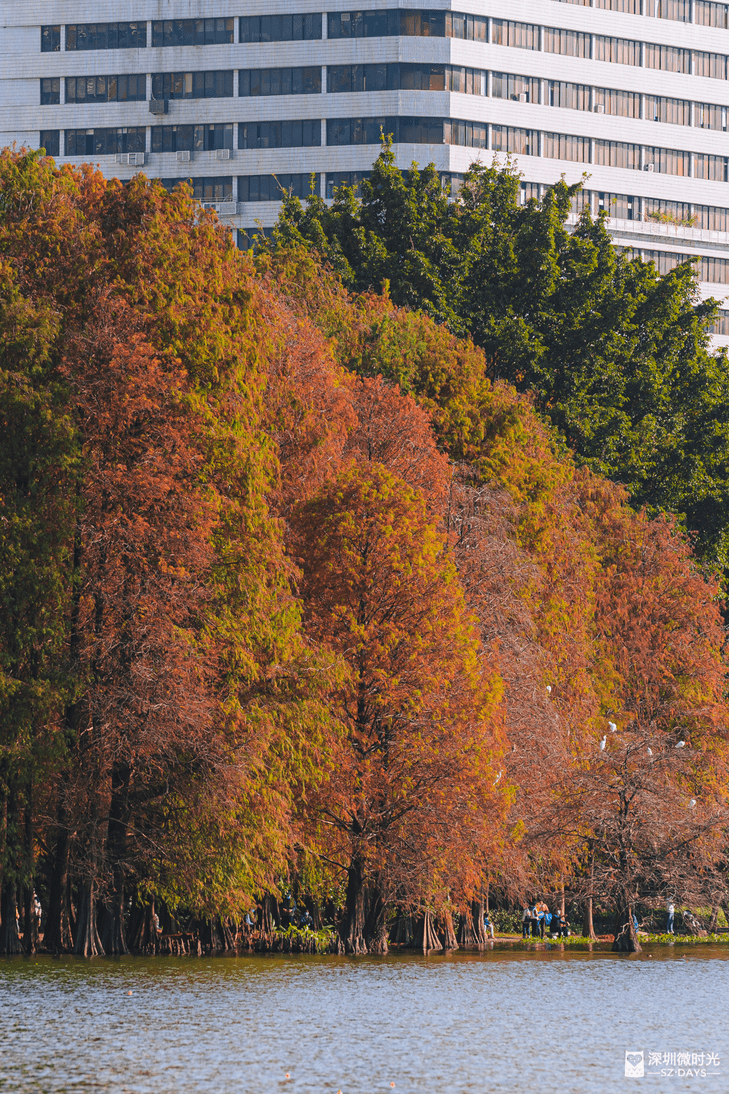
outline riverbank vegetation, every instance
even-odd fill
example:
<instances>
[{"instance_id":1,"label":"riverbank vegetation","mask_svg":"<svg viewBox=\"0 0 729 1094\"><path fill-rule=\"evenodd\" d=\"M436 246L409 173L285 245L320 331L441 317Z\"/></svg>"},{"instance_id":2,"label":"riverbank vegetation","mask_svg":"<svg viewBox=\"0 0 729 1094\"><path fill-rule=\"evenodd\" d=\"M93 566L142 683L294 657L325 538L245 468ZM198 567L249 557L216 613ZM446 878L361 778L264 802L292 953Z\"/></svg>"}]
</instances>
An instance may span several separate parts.
<instances>
[{"instance_id":1,"label":"riverbank vegetation","mask_svg":"<svg viewBox=\"0 0 729 1094\"><path fill-rule=\"evenodd\" d=\"M652 266L614 253L601 222L565 232L571 192L560 182L541 205L520 206L513 171L477 169L459 204L441 201L429 170L396 177L386 148L363 204L346 192L332 209L286 205L275 241L255 255L239 253L225 230L188 195L138 177L126 185L31 154L4 153L0 162L0 603L0 951L100 953L217 950L302 929L351 953L385 953L390 942L426 949L484 942L484 909L511 910L532 893L591 915L610 910L621 946L635 948L632 913L674 901L717 909L726 902L727 722L723 616L726 362L708 346L712 306L694 304L690 268L659 278ZM461 242L444 230L463 219ZM394 192L398 221L381 195Z\"/></svg>"}]
</instances>

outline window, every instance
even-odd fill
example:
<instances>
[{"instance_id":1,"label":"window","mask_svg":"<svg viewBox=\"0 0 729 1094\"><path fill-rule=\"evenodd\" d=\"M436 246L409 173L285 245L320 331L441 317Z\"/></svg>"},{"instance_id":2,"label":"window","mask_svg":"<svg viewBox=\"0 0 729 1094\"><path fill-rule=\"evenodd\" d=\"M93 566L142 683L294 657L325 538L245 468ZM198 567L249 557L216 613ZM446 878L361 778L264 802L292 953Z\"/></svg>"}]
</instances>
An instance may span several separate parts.
<instances>
[{"instance_id":1,"label":"window","mask_svg":"<svg viewBox=\"0 0 729 1094\"><path fill-rule=\"evenodd\" d=\"M39 138L39 148L43 148L48 156L57 157L60 155L60 130L47 130L45 131L40 131Z\"/></svg>"},{"instance_id":2,"label":"window","mask_svg":"<svg viewBox=\"0 0 729 1094\"><path fill-rule=\"evenodd\" d=\"M696 226L704 230L723 232L729 231L729 209L720 207L698 206L694 206L694 211Z\"/></svg>"},{"instance_id":3,"label":"window","mask_svg":"<svg viewBox=\"0 0 729 1094\"><path fill-rule=\"evenodd\" d=\"M144 152L146 144L146 129L142 127L128 127L123 128L88 129L73 129L65 131L65 156L86 156L103 155L133 152Z\"/></svg>"},{"instance_id":4,"label":"window","mask_svg":"<svg viewBox=\"0 0 729 1094\"><path fill-rule=\"evenodd\" d=\"M542 157L577 162L590 163L590 138L554 133L544 133L542 137Z\"/></svg>"},{"instance_id":5,"label":"window","mask_svg":"<svg viewBox=\"0 0 729 1094\"><path fill-rule=\"evenodd\" d=\"M539 27L535 25L504 20L492 19L492 44L535 50L539 50Z\"/></svg>"},{"instance_id":6,"label":"window","mask_svg":"<svg viewBox=\"0 0 729 1094\"><path fill-rule=\"evenodd\" d=\"M41 52L60 52L60 25L41 26Z\"/></svg>"},{"instance_id":7,"label":"window","mask_svg":"<svg viewBox=\"0 0 729 1094\"><path fill-rule=\"evenodd\" d=\"M96 50L105 49L143 48L147 47L147 21L133 22L75 24L66 26L66 49L72 51Z\"/></svg>"},{"instance_id":8,"label":"window","mask_svg":"<svg viewBox=\"0 0 729 1094\"><path fill-rule=\"evenodd\" d=\"M327 90L332 93L375 91L400 88L400 66L396 64L372 64L370 65L332 65L327 68ZM445 66L411 66L422 78L418 85L430 90L430 75L433 70L432 78L435 90L445 90Z\"/></svg>"},{"instance_id":9,"label":"window","mask_svg":"<svg viewBox=\"0 0 729 1094\"><path fill-rule=\"evenodd\" d=\"M640 146L628 143L603 140L595 140L595 164L626 169L640 169Z\"/></svg>"},{"instance_id":10,"label":"window","mask_svg":"<svg viewBox=\"0 0 729 1094\"><path fill-rule=\"evenodd\" d=\"M636 203L634 197L626 195L616 194L604 192L597 192L597 206L598 212L606 211L610 217L625 220L631 220L636 219Z\"/></svg>"},{"instance_id":11,"label":"window","mask_svg":"<svg viewBox=\"0 0 729 1094\"><path fill-rule=\"evenodd\" d=\"M431 144L456 143L445 139L444 127L462 124L447 122L439 118L417 117L376 117L341 119L331 119L327 121L327 145L379 145L382 136L392 135L395 143Z\"/></svg>"},{"instance_id":12,"label":"window","mask_svg":"<svg viewBox=\"0 0 729 1094\"><path fill-rule=\"evenodd\" d=\"M687 177L689 173L690 153L684 151L651 147L645 147L645 159L646 167L652 163L654 172Z\"/></svg>"},{"instance_id":13,"label":"window","mask_svg":"<svg viewBox=\"0 0 729 1094\"><path fill-rule=\"evenodd\" d=\"M191 98L216 98L233 96L233 70L222 71L161 73L152 74L152 97L157 100Z\"/></svg>"},{"instance_id":14,"label":"window","mask_svg":"<svg viewBox=\"0 0 729 1094\"><path fill-rule=\"evenodd\" d=\"M233 148L233 124L218 123L203 125L157 126L152 128L151 152L208 151Z\"/></svg>"},{"instance_id":15,"label":"window","mask_svg":"<svg viewBox=\"0 0 729 1094\"><path fill-rule=\"evenodd\" d=\"M287 193L301 199L309 196L312 192L313 181L313 193L319 196L320 189L319 174L288 174L282 173L275 175L242 176L238 178L238 201L243 202L272 201L281 201Z\"/></svg>"},{"instance_id":16,"label":"window","mask_svg":"<svg viewBox=\"0 0 729 1094\"><path fill-rule=\"evenodd\" d=\"M548 81L548 104L552 106L573 109L590 110L590 90L589 86L557 81Z\"/></svg>"},{"instance_id":17,"label":"window","mask_svg":"<svg viewBox=\"0 0 729 1094\"><path fill-rule=\"evenodd\" d=\"M695 0L695 10L694 19L696 23L703 25L727 29L729 26L729 17L728 19L729 8L728 4L712 2L712 0Z\"/></svg>"},{"instance_id":18,"label":"window","mask_svg":"<svg viewBox=\"0 0 729 1094\"><path fill-rule=\"evenodd\" d=\"M65 77L65 103L145 101L146 97L146 75L142 74L113 76L95 76Z\"/></svg>"},{"instance_id":19,"label":"window","mask_svg":"<svg viewBox=\"0 0 729 1094\"><path fill-rule=\"evenodd\" d=\"M726 79L726 57L718 54L700 51L694 51L694 75L708 77L714 79Z\"/></svg>"},{"instance_id":20,"label":"window","mask_svg":"<svg viewBox=\"0 0 729 1094\"><path fill-rule=\"evenodd\" d=\"M725 259L710 257L700 257L698 264L699 280L706 282L722 284L729 284L729 261Z\"/></svg>"},{"instance_id":21,"label":"window","mask_svg":"<svg viewBox=\"0 0 729 1094\"><path fill-rule=\"evenodd\" d=\"M485 42L487 35L487 19L481 16L467 15L454 12L446 12L446 36L458 39L474 40Z\"/></svg>"},{"instance_id":22,"label":"window","mask_svg":"<svg viewBox=\"0 0 729 1094\"><path fill-rule=\"evenodd\" d=\"M152 21L152 47L216 44L228 44L234 41L234 18L217 18L162 20Z\"/></svg>"},{"instance_id":23,"label":"window","mask_svg":"<svg viewBox=\"0 0 729 1094\"><path fill-rule=\"evenodd\" d=\"M650 95L646 95L645 104L645 119L660 122L682 125L690 125L690 103L684 100Z\"/></svg>"},{"instance_id":24,"label":"window","mask_svg":"<svg viewBox=\"0 0 729 1094\"><path fill-rule=\"evenodd\" d=\"M591 38L590 34L576 31L546 27L544 31L544 47L545 51L569 56L586 58L590 58L590 46Z\"/></svg>"},{"instance_id":25,"label":"window","mask_svg":"<svg viewBox=\"0 0 729 1094\"><path fill-rule=\"evenodd\" d=\"M595 48L594 59L614 63L636 66L640 66L640 43L636 41L597 35L595 39Z\"/></svg>"},{"instance_id":26,"label":"window","mask_svg":"<svg viewBox=\"0 0 729 1094\"><path fill-rule=\"evenodd\" d=\"M251 227L237 230L237 246L239 250L246 251L254 249L267 239L272 239L274 230L271 226L267 228Z\"/></svg>"},{"instance_id":27,"label":"window","mask_svg":"<svg viewBox=\"0 0 729 1094\"><path fill-rule=\"evenodd\" d=\"M694 174L696 178L714 181L727 182L727 161L725 157L700 153L696 153L694 159Z\"/></svg>"},{"instance_id":28,"label":"window","mask_svg":"<svg viewBox=\"0 0 729 1094\"><path fill-rule=\"evenodd\" d=\"M641 0L594 0L594 6L597 8L605 9L639 15L641 14Z\"/></svg>"},{"instance_id":29,"label":"window","mask_svg":"<svg viewBox=\"0 0 729 1094\"><path fill-rule=\"evenodd\" d=\"M655 265L659 274L664 275L670 272L680 264L689 260L690 256L683 254L671 252L655 251L648 251L646 250L641 252L641 258L646 262L653 262Z\"/></svg>"},{"instance_id":30,"label":"window","mask_svg":"<svg viewBox=\"0 0 729 1094\"><path fill-rule=\"evenodd\" d=\"M370 171L360 172L351 171L347 172L326 173L326 198L330 200L335 198L335 189L339 187L346 186L353 188L357 190L361 182L370 178L372 173Z\"/></svg>"},{"instance_id":31,"label":"window","mask_svg":"<svg viewBox=\"0 0 729 1094\"><path fill-rule=\"evenodd\" d=\"M480 149L486 149L488 134L486 124L467 121L447 120L443 123L443 143L447 144ZM524 132L518 129L513 132Z\"/></svg>"},{"instance_id":32,"label":"window","mask_svg":"<svg viewBox=\"0 0 729 1094\"><path fill-rule=\"evenodd\" d=\"M60 78L56 77L54 78L43 78L40 82L40 104L45 105L60 104Z\"/></svg>"},{"instance_id":33,"label":"window","mask_svg":"<svg viewBox=\"0 0 729 1094\"><path fill-rule=\"evenodd\" d=\"M654 15L659 18L678 21L691 22L690 0L660 0L657 4L648 2L647 11L647 15Z\"/></svg>"},{"instance_id":34,"label":"window","mask_svg":"<svg viewBox=\"0 0 729 1094\"><path fill-rule=\"evenodd\" d=\"M452 13L424 10L396 10L380 11L357 11L329 13L328 18L328 37L333 39L390 36L445 37L447 33L446 27L447 19ZM470 17L473 24L475 17ZM465 35L448 35L451 36L469 36ZM466 22L466 33L469 28Z\"/></svg>"},{"instance_id":35,"label":"window","mask_svg":"<svg viewBox=\"0 0 729 1094\"><path fill-rule=\"evenodd\" d=\"M491 142L492 150L498 152L515 153L525 155L537 155L537 134L533 130L501 126L491 126Z\"/></svg>"},{"instance_id":36,"label":"window","mask_svg":"<svg viewBox=\"0 0 729 1094\"><path fill-rule=\"evenodd\" d=\"M670 223L687 226L694 226L696 218L692 216L690 205L686 203L661 200L647 197L644 201L644 220L666 223Z\"/></svg>"},{"instance_id":37,"label":"window","mask_svg":"<svg viewBox=\"0 0 729 1094\"><path fill-rule=\"evenodd\" d=\"M645 43L645 66L649 68L678 73L690 73L690 51L679 47Z\"/></svg>"},{"instance_id":38,"label":"window","mask_svg":"<svg viewBox=\"0 0 729 1094\"><path fill-rule=\"evenodd\" d=\"M239 123L238 132L239 136L238 145L240 149L308 147L321 146L321 121L317 120L254 122Z\"/></svg>"},{"instance_id":39,"label":"window","mask_svg":"<svg viewBox=\"0 0 729 1094\"><path fill-rule=\"evenodd\" d=\"M727 127L727 107L701 103L694 103L694 125L701 128L718 130L719 131L726 131Z\"/></svg>"},{"instance_id":40,"label":"window","mask_svg":"<svg viewBox=\"0 0 729 1094\"><path fill-rule=\"evenodd\" d=\"M719 310L717 316L711 329L712 333L716 335L729 335L729 311L723 310Z\"/></svg>"},{"instance_id":41,"label":"window","mask_svg":"<svg viewBox=\"0 0 729 1094\"><path fill-rule=\"evenodd\" d=\"M606 88L595 88L595 107L602 106L604 113L616 116L640 118L640 93L623 91Z\"/></svg>"},{"instance_id":42,"label":"window","mask_svg":"<svg viewBox=\"0 0 729 1094\"><path fill-rule=\"evenodd\" d=\"M449 65L446 69L446 90L456 93L471 94L485 96L487 89L487 71ZM407 86L401 83L402 88Z\"/></svg>"},{"instance_id":43,"label":"window","mask_svg":"<svg viewBox=\"0 0 729 1094\"><path fill-rule=\"evenodd\" d=\"M233 202L234 198L233 179L229 176L226 177L192 178L161 178L161 183L167 190L171 191L181 184L187 184L192 190L194 199L203 202Z\"/></svg>"},{"instance_id":44,"label":"window","mask_svg":"<svg viewBox=\"0 0 729 1094\"><path fill-rule=\"evenodd\" d=\"M538 78L534 77L515 75L504 73L492 73L492 97L535 103L539 103L540 83Z\"/></svg>"},{"instance_id":45,"label":"window","mask_svg":"<svg viewBox=\"0 0 729 1094\"><path fill-rule=\"evenodd\" d=\"M542 184L527 182L522 182L520 188L520 204L524 205L529 201L533 200L537 201L541 200L542 192Z\"/></svg>"},{"instance_id":46,"label":"window","mask_svg":"<svg viewBox=\"0 0 729 1094\"><path fill-rule=\"evenodd\" d=\"M272 42L318 40L322 39L322 16L319 12L310 14L270 15L240 17L240 43L267 43Z\"/></svg>"},{"instance_id":47,"label":"window","mask_svg":"<svg viewBox=\"0 0 729 1094\"><path fill-rule=\"evenodd\" d=\"M239 70L239 93L240 97L321 93L321 66L309 67L258 69L249 69Z\"/></svg>"}]
</instances>

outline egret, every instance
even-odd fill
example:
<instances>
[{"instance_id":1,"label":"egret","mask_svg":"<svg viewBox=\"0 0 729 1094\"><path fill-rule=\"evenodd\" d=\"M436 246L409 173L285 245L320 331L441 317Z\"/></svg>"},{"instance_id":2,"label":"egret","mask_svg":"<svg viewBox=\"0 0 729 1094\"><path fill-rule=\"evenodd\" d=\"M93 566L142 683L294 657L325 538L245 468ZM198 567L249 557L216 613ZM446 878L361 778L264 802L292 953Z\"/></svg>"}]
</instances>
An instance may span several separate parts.
<instances>
[{"instance_id":1,"label":"egret","mask_svg":"<svg viewBox=\"0 0 729 1094\"><path fill-rule=\"evenodd\" d=\"M499 783L502 777L503 773L504 772L500 771L495 781L494 786L498 786Z\"/></svg>"},{"instance_id":2,"label":"egret","mask_svg":"<svg viewBox=\"0 0 729 1094\"><path fill-rule=\"evenodd\" d=\"M617 731L617 726L615 722L609 721L608 725L611 732L614 733Z\"/></svg>"},{"instance_id":3,"label":"egret","mask_svg":"<svg viewBox=\"0 0 729 1094\"><path fill-rule=\"evenodd\" d=\"M548 695L551 695L551 691L552 691L551 685L547 685L546 687L546 691Z\"/></svg>"},{"instance_id":4,"label":"egret","mask_svg":"<svg viewBox=\"0 0 729 1094\"><path fill-rule=\"evenodd\" d=\"M694 808L697 804L696 799L691 798L689 802L689 806L690 808Z\"/></svg>"},{"instance_id":5,"label":"egret","mask_svg":"<svg viewBox=\"0 0 729 1094\"><path fill-rule=\"evenodd\" d=\"M605 751L606 747L607 736L605 735L600 742L599 749L600 747L600 751Z\"/></svg>"},{"instance_id":6,"label":"egret","mask_svg":"<svg viewBox=\"0 0 729 1094\"><path fill-rule=\"evenodd\" d=\"M686 744L686 742L682 740L675 745L676 750L677 749L684 748Z\"/></svg>"},{"instance_id":7,"label":"egret","mask_svg":"<svg viewBox=\"0 0 729 1094\"><path fill-rule=\"evenodd\" d=\"M649 757L652 757L653 753L653 751L649 746L647 749L647 753Z\"/></svg>"}]
</instances>

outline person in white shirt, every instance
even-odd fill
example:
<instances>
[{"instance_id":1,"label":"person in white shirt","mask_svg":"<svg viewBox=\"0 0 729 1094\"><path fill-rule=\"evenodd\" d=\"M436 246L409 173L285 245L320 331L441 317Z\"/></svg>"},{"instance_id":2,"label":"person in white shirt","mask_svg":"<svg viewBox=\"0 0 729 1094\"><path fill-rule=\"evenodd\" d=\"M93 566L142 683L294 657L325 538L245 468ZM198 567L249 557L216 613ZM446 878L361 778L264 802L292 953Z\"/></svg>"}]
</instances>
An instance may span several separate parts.
<instances>
[{"instance_id":1,"label":"person in white shirt","mask_svg":"<svg viewBox=\"0 0 729 1094\"><path fill-rule=\"evenodd\" d=\"M667 909L667 933L674 934L674 918L675 908L673 902L668 902L666 907Z\"/></svg>"}]
</instances>

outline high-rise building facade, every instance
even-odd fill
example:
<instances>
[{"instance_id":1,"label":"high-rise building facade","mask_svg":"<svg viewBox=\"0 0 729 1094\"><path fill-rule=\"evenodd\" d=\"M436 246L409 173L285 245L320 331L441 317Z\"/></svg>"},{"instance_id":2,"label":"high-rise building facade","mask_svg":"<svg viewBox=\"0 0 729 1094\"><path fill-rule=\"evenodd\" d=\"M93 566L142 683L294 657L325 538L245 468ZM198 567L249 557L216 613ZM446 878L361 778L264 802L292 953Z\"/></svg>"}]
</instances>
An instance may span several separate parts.
<instances>
[{"instance_id":1,"label":"high-rise building facade","mask_svg":"<svg viewBox=\"0 0 729 1094\"><path fill-rule=\"evenodd\" d=\"M0 0L0 143L45 148L62 162L97 162L104 173L126 179L141 170L170 184L191 177L196 196L216 208L244 244L251 230L275 223L282 187L304 197L312 184L327 199L341 182L355 182L370 170L382 133L392 133L398 165L432 162L454 186L473 160L511 154L522 174L525 200L564 174L569 182L589 174L582 200L609 210L615 242L654 259L664 273L687 255L698 256L702 293L722 298L729 293L729 4L705 0L450 0L372 0L357 10L335 0ZM729 343L729 309L717 326L718 341Z\"/></svg>"}]
</instances>

